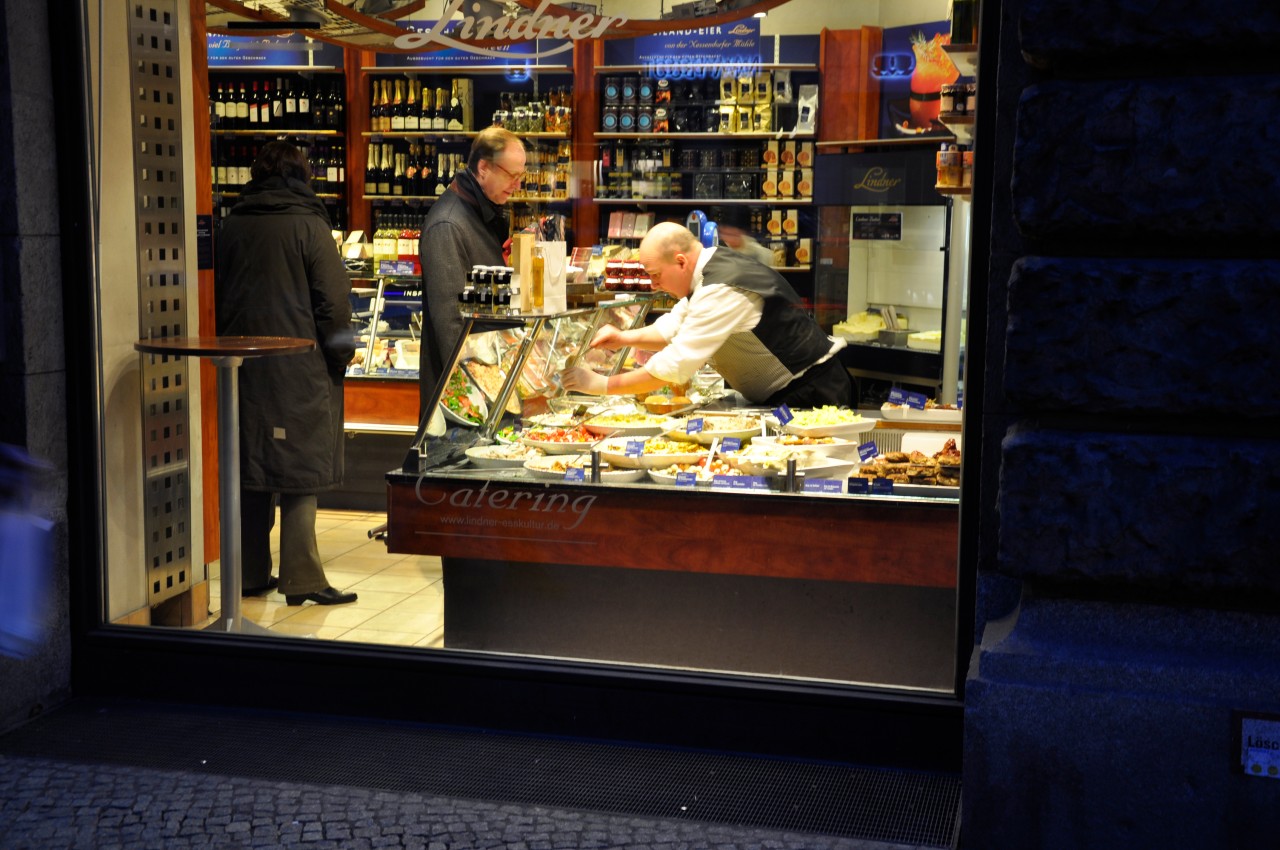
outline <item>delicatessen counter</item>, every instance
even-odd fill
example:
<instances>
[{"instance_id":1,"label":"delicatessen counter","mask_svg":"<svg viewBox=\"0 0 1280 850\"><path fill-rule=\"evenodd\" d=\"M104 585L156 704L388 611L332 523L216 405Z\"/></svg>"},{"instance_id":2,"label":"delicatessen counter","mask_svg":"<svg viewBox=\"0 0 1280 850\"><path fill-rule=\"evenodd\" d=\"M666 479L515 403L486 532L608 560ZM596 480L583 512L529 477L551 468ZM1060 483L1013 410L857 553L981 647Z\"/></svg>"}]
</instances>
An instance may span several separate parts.
<instances>
[{"instance_id":1,"label":"delicatessen counter","mask_svg":"<svg viewBox=\"0 0 1280 850\"><path fill-rule=\"evenodd\" d=\"M444 570L444 646L571 658L854 680L906 676L908 686L949 687L949 659L921 664L917 682L891 648L863 654L814 627L827 624L848 634L874 624L850 625L849 610L938 607L930 628L951 629L958 545L959 411L924 411L911 430L895 427L909 411L767 410L747 405L706 368L687 386L644 399L567 396L557 387L556 373L581 362L607 375L622 369L631 352L588 350L585 343L605 321L625 329L643 324L653 298L636 296L555 314L473 315L401 468L388 473L388 551L441 557ZM765 641L757 625L764 609L783 621L805 623L805 634Z\"/></svg>"}]
</instances>

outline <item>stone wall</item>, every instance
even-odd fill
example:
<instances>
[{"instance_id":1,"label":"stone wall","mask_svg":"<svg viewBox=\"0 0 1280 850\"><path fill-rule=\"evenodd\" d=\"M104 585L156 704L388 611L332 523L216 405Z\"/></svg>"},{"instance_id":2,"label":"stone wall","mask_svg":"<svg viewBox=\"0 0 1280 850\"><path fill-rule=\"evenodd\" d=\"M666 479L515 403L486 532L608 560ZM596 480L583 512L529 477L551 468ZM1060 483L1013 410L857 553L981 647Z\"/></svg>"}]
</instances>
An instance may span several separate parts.
<instances>
[{"instance_id":1,"label":"stone wall","mask_svg":"<svg viewBox=\"0 0 1280 850\"><path fill-rule=\"evenodd\" d=\"M66 503L67 462L64 347L57 167L52 141L55 137L49 25L49 4L43 0L6 0L0 7L0 392L0 442L11 444L55 469L37 509L56 522L50 561L27 565L42 578L53 607L47 612L45 640L21 657L0 656L0 730L6 729L68 698L70 685L70 646Z\"/></svg>"},{"instance_id":2,"label":"stone wall","mask_svg":"<svg viewBox=\"0 0 1280 850\"><path fill-rule=\"evenodd\" d=\"M1135 0L1006 0L988 4L983 62L979 110L995 110L994 132L977 140L992 164L974 180L993 186L982 441L984 498L979 576L979 644L967 680L963 846L970 848L1235 848L1276 846L1270 819L1280 781L1242 775L1233 739L1237 711L1280 713L1280 574L1271 524L1280 514L1280 201L1280 134L1274 129L1280 89L1273 48L1280 34L1280 4L1265 0L1139 2Z\"/></svg>"}]
</instances>

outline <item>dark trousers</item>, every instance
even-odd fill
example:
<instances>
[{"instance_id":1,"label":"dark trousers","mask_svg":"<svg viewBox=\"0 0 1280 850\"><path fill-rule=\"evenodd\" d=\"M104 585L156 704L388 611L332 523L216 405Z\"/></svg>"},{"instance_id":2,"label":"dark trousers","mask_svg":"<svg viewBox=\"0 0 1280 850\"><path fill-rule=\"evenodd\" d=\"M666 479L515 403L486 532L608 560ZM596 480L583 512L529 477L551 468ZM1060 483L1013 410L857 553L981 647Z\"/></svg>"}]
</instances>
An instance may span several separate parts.
<instances>
[{"instance_id":1,"label":"dark trousers","mask_svg":"<svg viewBox=\"0 0 1280 850\"><path fill-rule=\"evenodd\" d=\"M320 591L329 586L319 555L315 531L317 498L315 494L280 494L281 533L280 538L279 592L288 595L301 595ZM255 588L265 586L272 569L270 534L275 522L275 510L272 493L241 491L242 581L245 588Z\"/></svg>"}]
</instances>

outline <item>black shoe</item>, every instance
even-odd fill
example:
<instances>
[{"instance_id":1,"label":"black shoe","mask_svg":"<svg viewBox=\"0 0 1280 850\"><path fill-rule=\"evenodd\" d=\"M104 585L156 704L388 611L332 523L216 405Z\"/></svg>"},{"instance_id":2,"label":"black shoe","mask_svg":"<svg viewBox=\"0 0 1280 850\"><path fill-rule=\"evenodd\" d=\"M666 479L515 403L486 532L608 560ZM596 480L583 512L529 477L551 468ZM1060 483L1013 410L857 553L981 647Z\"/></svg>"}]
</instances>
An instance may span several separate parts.
<instances>
[{"instance_id":1,"label":"black shoe","mask_svg":"<svg viewBox=\"0 0 1280 850\"><path fill-rule=\"evenodd\" d=\"M358 595L353 592L341 592L331 586L321 591L306 594L292 595L286 595L287 606L298 606L309 600L321 605L331 605L344 604L356 601Z\"/></svg>"},{"instance_id":2,"label":"black shoe","mask_svg":"<svg viewBox=\"0 0 1280 850\"><path fill-rule=\"evenodd\" d=\"M269 576L266 584L262 586L250 587L242 588L242 596L247 597L255 597L264 595L278 587L278 579L274 576Z\"/></svg>"}]
</instances>

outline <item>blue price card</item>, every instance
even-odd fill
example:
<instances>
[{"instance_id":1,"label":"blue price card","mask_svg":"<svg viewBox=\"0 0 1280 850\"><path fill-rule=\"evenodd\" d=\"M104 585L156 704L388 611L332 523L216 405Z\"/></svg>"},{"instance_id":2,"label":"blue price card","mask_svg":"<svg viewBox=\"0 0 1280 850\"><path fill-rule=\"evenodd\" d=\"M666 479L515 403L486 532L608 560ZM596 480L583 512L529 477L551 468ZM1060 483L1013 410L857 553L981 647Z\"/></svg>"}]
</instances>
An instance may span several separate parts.
<instances>
[{"instance_id":1,"label":"blue price card","mask_svg":"<svg viewBox=\"0 0 1280 850\"><path fill-rule=\"evenodd\" d=\"M726 452L738 452L741 448L741 438L731 437L722 438L720 450Z\"/></svg>"},{"instance_id":2,"label":"blue price card","mask_svg":"<svg viewBox=\"0 0 1280 850\"><path fill-rule=\"evenodd\" d=\"M857 477L848 479L848 487L847 492L850 494L868 494L870 491L871 480L864 478Z\"/></svg>"},{"instance_id":3,"label":"blue price card","mask_svg":"<svg viewBox=\"0 0 1280 850\"><path fill-rule=\"evenodd\" d=\"M809 493L832 494L840 494L844 492L843 481L837 478L831 479L821 479L805 480L803 488L804 492Z\"/></svg>"},{"instance_id":4,"label":"blue price card","mask_svg":"<svg viewBox=\"0 0 1280 850\"><path fill-rule=\"evenodd\" d=\"M645 441L641 440L628 440L626 444L625 455L629 457L639 457L643 455Z\"/></svg>"},{"instance_id":5,"label":"blue price card","mask_svg":"<svg viewBox=\"0 0 1280 850\"><path fill-rule=\"evenodd\" d=\"M768 491L769 487L766 479L762 476L735 476L730 478L732 488L736 490L764 491Z\"/></svg>"},{"instance_id":6,"label":"blue price card","mask_svg":"<svg viewBox=\"0 0 1280 850\"><path fill-rule=\"evenodd\" d=\"M564 472L563 480L567 482L581 482L585 480L585 470L581 467L570 467Z\"/></svg>"},{"instance_id":7,"label":"blue price card","mask_svg":"<svg viewBox=\"0 0 1280 850\"><path fill-rule=\"evenodd\" d=\"M956 398L956 407L963 409L963 389L957 389Z\"/></svg>"},{"instance_id":8,"label":"blue price card","mask_svg":"<svg viewBox=\"0 0 1280 850\"><path fill-rule=\"evenodd\" d=\"M734 487L736 482L740 476L720 475L714 475L711 484L712 488L723 488L728 489Z\"/></svg>"},{"instance_id":9,"label":"blue price card","mask_svg":"<svg viewBox=\"0 0 1280 850\"><path fill-rule=\"evenodd\" d=\"M893 492L893 483L890 479L884 478L877 478L872 481L870 490L872 494L891 495Z\"/></svg>"},{"instance_id":10,"label":"blue price card","mask_svg":"<svg viewBox=\"0 0 1280 850\"><path fill-rule=\"evenodd\" d=\"M858 453L861 460L865 462L874 459L879 453L878 447L874 441L869 441L858 446Z\"/></svg>"},{"instance_id":11,"label":"blue price card","mask_svg":"<svg viewBox=\"0 0 1280 850\"><path fill-rule=\"evenodd\" d=\"M906 395L906 402L907 406L913 409L921 410L925 409L928 399L925 394L914 392L908 392Z\"/></svg>"},{"instance_id":12,"label":"blue price card","mask_svg":"<svg viewBox=\"0 0 1280 850\"><path fill-rule=\"evenodd\" d=\"M907 395L906 391L895 387L890 390L888 397L888 401L889 403L901 406L906 404Z\"/></svg>"},{"instance_id":13,"label":"blue price card","mask_svg":"<svg viewBox=\"0 0 1280 850\"><path fill-rule=\"evenodd\" d=\"M692 472L677 472L675 478L675 486L694 486L696 483L696 473Z\"/></svg>"},{"instance_id":14,"label":"blue price card","mask_svg":"<svg viewBox=\"0 0 1280 850\"><path fill-rule=\"evenodd\" d=\"M784 404L774 409L773 413L780 425L786 425L794 418L792 413L787 405Z\"/></svg>"},{"instance_id":15,"label":"blue price card","mask_svg":"<svg viewBox=\"0 0 1280 850\"><path fill-rule=\"evenodd\" d=\"M700 417L693 417L688 420L686 424L686 433L698 433L702 432L704 425L704 420Z\"/></svg>"}]
</instances>

